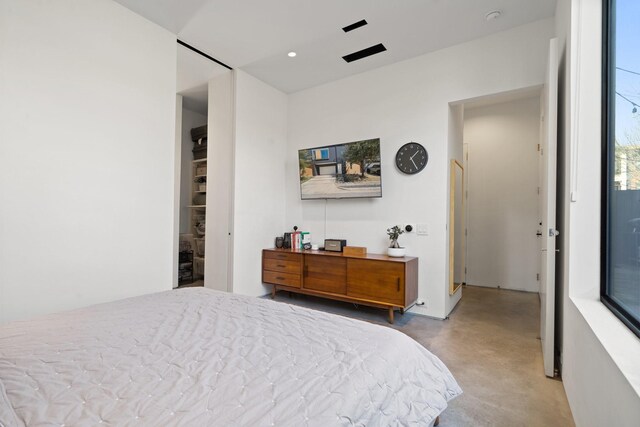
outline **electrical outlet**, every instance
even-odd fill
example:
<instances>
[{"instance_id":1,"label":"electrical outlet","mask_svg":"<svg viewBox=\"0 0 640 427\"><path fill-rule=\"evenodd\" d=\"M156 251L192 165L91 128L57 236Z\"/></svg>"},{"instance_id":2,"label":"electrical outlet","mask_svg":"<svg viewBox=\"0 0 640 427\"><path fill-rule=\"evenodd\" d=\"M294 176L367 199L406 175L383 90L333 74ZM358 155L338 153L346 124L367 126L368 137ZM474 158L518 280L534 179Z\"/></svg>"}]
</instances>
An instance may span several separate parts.
<instances>
[{"instance_id":1,"label":"electrical outlet","mask_svg":"<svg viewBox=\"0 0 640 427\"><path fill-rule=\"evenodd\" d=\"M423 223L420 223L416 225L416 230L418 235L428 235L428 225Z\"/></svg>"},{"instance_id":2,"label":"electrical outlet","mask_svg":"<svg viewBox=\"0 0 640 427\"><path fill-rule=\"evenodd\" d=\"M406 233L411 233L416 231L416 229L415 224L409 223L405 223L402 228L403 228Z\"/></svg>"}]
</instances>

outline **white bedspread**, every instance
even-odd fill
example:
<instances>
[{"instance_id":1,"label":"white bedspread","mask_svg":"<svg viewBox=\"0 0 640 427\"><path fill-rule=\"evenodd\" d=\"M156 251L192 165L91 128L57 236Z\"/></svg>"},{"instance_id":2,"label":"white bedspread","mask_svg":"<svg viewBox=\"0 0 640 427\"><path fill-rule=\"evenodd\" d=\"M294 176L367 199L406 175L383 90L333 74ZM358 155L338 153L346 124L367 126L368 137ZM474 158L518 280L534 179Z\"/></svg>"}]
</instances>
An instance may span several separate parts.
<instances>
[{"instance_id":1,"label":"white bedspread","mask_svg":"<svg viewBox=\"0 0 640 427\"><path fill-rule=\"evenodd\" d=\"M461 391L451 374L440 360L412 339L393 329L273 301L218 292L200 288L193 288L148 295L26 321L0 326L0 424L7 426L94 426L98 425L201 426L364 426L429 425Z\"/></svg>"}]
</instances>

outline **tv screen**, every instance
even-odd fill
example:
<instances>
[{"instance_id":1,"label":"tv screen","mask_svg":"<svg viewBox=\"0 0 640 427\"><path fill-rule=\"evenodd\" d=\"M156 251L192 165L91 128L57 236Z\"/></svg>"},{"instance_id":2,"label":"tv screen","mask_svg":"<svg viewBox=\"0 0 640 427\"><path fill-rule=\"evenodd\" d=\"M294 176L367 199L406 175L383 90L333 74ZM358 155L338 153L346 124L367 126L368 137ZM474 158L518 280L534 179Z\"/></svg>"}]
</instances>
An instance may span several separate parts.
<instances>
[{"instance_id":1,"label":"tv screen","mask_svg":"<svg viewBox=\"0 0 640 427\"><path fill-rule=\"evenodd\" d=\"M301 194L302 200L319 199L368 198L382 197L380 150L380 138L299 150L299 167Z\"/></svg>"}]
</instances>

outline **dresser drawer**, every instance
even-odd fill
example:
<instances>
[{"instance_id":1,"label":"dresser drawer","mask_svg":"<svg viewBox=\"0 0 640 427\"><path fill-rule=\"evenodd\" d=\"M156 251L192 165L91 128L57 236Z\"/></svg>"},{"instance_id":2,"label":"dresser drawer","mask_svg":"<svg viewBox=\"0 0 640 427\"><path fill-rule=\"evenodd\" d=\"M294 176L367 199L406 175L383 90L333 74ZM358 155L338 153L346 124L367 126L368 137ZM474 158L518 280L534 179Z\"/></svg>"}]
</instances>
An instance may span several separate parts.
<instances>
[{"instance_id":1,"label":"dresser drawer","mask_svg":"<svg viewBox=\"0 0 640 427\"><path fill-rule=\"evenodd\" d=\"M277 272L265 270L263 272L263 282L273 284L299 288L301 287L301 276L298 274L294 274L281 272Z\"/></svg>"},{"instance_id":2,"label":"dresser drawer","mask_svg":"<svg viewBox=\"0 0 640 427\"><path fill-rule=\"evenodd\" d=\"M297 261L292 261L284 260L269 258L265 258L264 263L264 269L272 271L289 273L294 274L300 274L301 266L301 262Z\"/></svg>"},{"instance_id":3,"label":"dresser drawer","mask_svg":"<svg viewBox=\"0 0 640 427\"><path fill-rule=\"evenodd\" d=\"M302 255L294 253L287 252L273 251L264 251L264 258L265 260L269 259L289 261L300 263L302 262Z\"/></svg>"},{"instance_id":4,"label":"dresser drawer","mask_svg":"<svg viewBox=\"0 0 640 427\"><path fill-rule=\"evenodd\" d=\"M303 287L306 289L339 294L346 294L346 259L338 257L319 255L305 255L304 262L304 274Z\"/></svg>"},{"instance_id":5,"label":"dresser drawer","mask_svg":"<svg viewBox=\"0 0 640 427\"><path fill-rule=\"evenodd\" d=\"M404 264L394 262L348 259L347 266L347 295L353 297L367 299L380 302L404 306L405 294L405 273Z\"/></svg>"}]
</instances>

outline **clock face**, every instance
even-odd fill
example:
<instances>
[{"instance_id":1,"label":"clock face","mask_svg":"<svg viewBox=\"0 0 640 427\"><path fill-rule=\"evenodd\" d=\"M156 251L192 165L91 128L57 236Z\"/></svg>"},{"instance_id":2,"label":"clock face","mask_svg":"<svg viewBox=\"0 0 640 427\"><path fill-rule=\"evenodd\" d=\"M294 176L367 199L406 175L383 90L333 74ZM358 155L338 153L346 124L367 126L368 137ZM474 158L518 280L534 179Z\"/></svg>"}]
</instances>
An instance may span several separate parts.
<instances>
[{"instance_id":1,"label":"clock face","mask_svg":"<svg viewBox=\"0 0 640 427\"><path fill-rule=\"evenodd\" d=\"M428 161L428 154L425 148L421 144L414 142L410 142L403 145L398 151L396 155L396 165L400 171L406 174L416 174L424 169Z\"/></svg>"}]
</instances>

